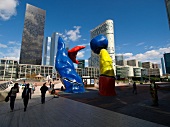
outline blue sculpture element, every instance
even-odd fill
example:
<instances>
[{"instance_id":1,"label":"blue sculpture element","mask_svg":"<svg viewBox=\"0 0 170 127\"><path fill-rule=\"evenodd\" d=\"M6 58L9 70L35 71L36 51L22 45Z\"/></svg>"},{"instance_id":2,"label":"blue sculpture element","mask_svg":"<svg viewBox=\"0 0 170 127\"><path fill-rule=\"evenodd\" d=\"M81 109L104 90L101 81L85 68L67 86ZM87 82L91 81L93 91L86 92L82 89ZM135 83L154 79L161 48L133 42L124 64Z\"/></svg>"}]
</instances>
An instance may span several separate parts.
<instances>
[{"instance_id":1,"label":"blue sculpture element","mask_svg":"<svg viewBox=\"0 0 170 127\"><path fill-rule=\"evenodd\" d=\"M102 48L103 49L107 49L108 43L108 39L105 37L107 36L105 36L101 34L97 36L91 40L90 45L91 48L94 53L99 54Z\"/></svg>"},{"instance_id":2,"label":"blue sculpture element","mask_svg":"<svg viewBox=\"0 0 170 127\"><path fill-rule=\"evenodd\" d=\"M68 53L68 52L65 47L65 44L62 38L60 36L58 39L58 46L56 56L55 64L55 68L58 72L61 78L62 82L64 85L66 89L65 92L74 93L81 93L85 92L84 86L83 82L81 78L77 73L74 67L72 60L69 58Z\"/></svg>"}]
</instances>

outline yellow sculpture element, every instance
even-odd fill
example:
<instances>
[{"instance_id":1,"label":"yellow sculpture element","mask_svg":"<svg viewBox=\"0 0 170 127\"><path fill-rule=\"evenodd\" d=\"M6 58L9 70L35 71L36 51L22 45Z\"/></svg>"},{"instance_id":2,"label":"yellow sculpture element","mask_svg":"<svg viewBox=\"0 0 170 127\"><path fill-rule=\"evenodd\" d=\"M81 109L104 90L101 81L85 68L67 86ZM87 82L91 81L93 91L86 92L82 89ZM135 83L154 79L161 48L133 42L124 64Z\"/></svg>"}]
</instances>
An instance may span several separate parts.
<instances>
[{"instance_id":1,"label":"yellow sculpture element","mask_svg":"<svg viewBox=\"0 0 170 127\"><path fill-rule=\"evenodd\" d=\"M109 54L108 55L108 51L106 49L102 49L100 52L99 57L100 55L100 74L108 76L116 76L114 74L114 70L112 64L112 60Z\"/></svg>"}]
</instances>

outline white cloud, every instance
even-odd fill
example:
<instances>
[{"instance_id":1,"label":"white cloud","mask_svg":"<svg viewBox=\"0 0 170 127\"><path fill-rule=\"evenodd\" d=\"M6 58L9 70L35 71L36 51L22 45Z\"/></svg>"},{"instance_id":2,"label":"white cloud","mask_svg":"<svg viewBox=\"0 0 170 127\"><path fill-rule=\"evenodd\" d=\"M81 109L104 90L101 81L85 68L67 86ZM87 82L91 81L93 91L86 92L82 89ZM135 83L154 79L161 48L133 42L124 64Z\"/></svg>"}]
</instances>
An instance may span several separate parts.
<instances>
[{"instance_id":1,"label":"white cloud","mask_svg":"<svg viewBox=\"0 0 170 127\"><path fill-rule=\"evenodd\" d=\"M13 41L9 41L8 44L15 44L17 42Z\"/></svg>"},{"instance_id":2,"label":"white cloud","mask_svg":"<svg viewBox=\"0 0 170 127\"><path fill-rule=\"evenodd\" d=\"M86 58L85 62L88 63L88 60Z\"/></svg>"},{"instance_id":3,"label":"white cloud","mask_svg":"<svg viewBox=\"0 0 170 127\"><path fill-rule=\"evenodd\" d=\"M123 46L125 46L130 45L128 43L124 43Z\"/></svg>"},{"instance_id":4,"label":"white cloud","mask_svg":"<svg viewBox=\"0 0 170 127\"><path fill-rule=\"evenodd\" d=\"M0 48L7 48L7 45L1 44L0 42Z\"/></svg>"},{"instance_id":5,"label":"white cloud","mask_svg":"<svg viewBox=\"0 0 170 127\"><path fill-rule=\"evenodd\" d=\"M0 18L3 20L8 20L13 16L17 14L16 9L16 8L19 4L18 0L0 0Z\"/></svg>"},{"instance_id":6,"label":"white cloud","mask_svg":"<svg viewBox=\"0 0 170 127\"><path fill-rule=\"evenodd\" d=\"M90 43L85 43L80 45L78 46L90 46Z\"/></svg>"},{"instance_id":7,"label":"white cloud","mask_svg":"<svg viewBox=\"0 0 170 127\"><path fill-rule=\"evenodd\" d=\"M80 58L84 57L84 53L86 52L83 51L81 51L77 53L77 58Z\"/></svg>"},{"instance_id":8,"label":"white cloud","mask_svg":"<svg viewBox=\"0 0 170 127\"><path fill-rule=\"evenodd\" d=\"M168 48L159 48L158 50L154 50L146 51L146 52L142 54L142 53L134 55L131 53L126 53L122 55L126 58L125 59L129 60L134 59L144 62L148 62L159 63L160 65L161 57L162 59L164 53L170 53L170 47L166 47Z\"/></svg>"},{"instance_id":9,"label":"white cloud","mask_svg":"<svg viewBox=\"0 0 170 127\"><path fill-rule=\"evenodd\" d=\"M154 47L155 46L150 46L149 49L153 49Z\"/></svg>"},{"instance_id":10,"label":"white cloud","mask_svg":"<svg viewBox=\"0 0 170 127\"><path fill-rule=\"evenodd\" d=\"M80 28L82 27L79 26L74 26L75 30L72 30L66 31L66 35L67 35L69 40L74 41L79 40L77 39L81 38L80 32Z\"/></svg>"},{"instance_id":11,"label":"white cloud","mask_svg":"<svg viewBox=\"0 0 170 127\"><path fill-rule=\"evenodd\" d=\"M20 53L20 47L10 47L4 55L3 53L3 57L6 58L19 61Z\"/></svg>"},{"instance_id":12,"label":"white cloud","mask_svg":"<svg viewBox=\"0 0 170 127\"><path fill-rule=\"evenodd\" d=\"M144 44L144 42L140 42L142 43L139 43L135 46L140 46Z\"/></svg>"}]
</instances>

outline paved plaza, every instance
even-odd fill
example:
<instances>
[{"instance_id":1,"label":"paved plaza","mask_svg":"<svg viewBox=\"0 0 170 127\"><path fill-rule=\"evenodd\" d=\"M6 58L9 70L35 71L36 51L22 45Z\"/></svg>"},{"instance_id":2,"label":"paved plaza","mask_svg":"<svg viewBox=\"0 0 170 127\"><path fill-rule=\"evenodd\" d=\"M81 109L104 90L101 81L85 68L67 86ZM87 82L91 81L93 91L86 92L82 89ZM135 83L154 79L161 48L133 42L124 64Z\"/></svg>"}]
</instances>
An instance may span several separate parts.
<instances>
[{"instance_id":1,"label":"paved plaza","mask_svg":"<svg viewBox=\"0 0 170 127\"><path fill-rule=\"evenodd\" d=\"M59 98L55 98L47 91L46 98L46 104L41 104L40 90L40 86L37 86L35 91L32 95L32 99L29 101L28 108L25 113L24 110L23 102L21 98L22 89L20 89L15 104L15 108L13 112L10 112L9 102L0 101L0 127L52 127L56 126L61 127L157 127L170 126L170 121L169 123L170 115L170 94L169 89L164 89L164 85L158 92L159 100L159 107L151 107L151 99L148 88L148 85L143 85L137 86L138 91L138 95L132 94L132 86L126 86L117 86L116 88L117 96L111 97L104 97L99 95L97 88L87 88L85 93L79 94L72 94L63 92L58 90L59 94L60 94ZM62 84L60 83L55 85L56 90L60 88Z\"/></svg>"}]
</instances>

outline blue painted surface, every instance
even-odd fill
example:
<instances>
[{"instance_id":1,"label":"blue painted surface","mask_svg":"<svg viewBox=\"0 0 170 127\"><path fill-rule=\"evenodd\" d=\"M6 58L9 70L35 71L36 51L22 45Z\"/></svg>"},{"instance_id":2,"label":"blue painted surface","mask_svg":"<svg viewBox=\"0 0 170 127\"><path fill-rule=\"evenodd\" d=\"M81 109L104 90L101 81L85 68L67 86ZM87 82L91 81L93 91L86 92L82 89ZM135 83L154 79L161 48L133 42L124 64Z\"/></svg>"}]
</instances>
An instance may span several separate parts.
<instances>
[{"instance_id":1,"label":"blue painted surface","mask_svg":"<svg viewBox=\"0 0 170 127\"><path fill-rule=\"evenodd\" d=\"M66 89L65 92L74 93L81 93L85 92L84 85L81 78L77 73L75 70L74 65L71 59L69 58L68 53L68 52L65 47L65 44L62 38L60 36L58 39L58 45L56 58L55 63L55 67L56 71L60 74L62 81Z\"/></svg>"},{"instance_id":2,"label":"blue painted surface","mask_svg":"<svg viewBox=\"0 0 170 127\"><path fill-rule=\"evenodd\" d=\"M94 53L99 54L102 48L103 49L107 49L108 43L108 39L105 37L107 36L105 36L101 34L97 36L91 40L90 45L90 46Z\"/></svg>"}]
</instances>

